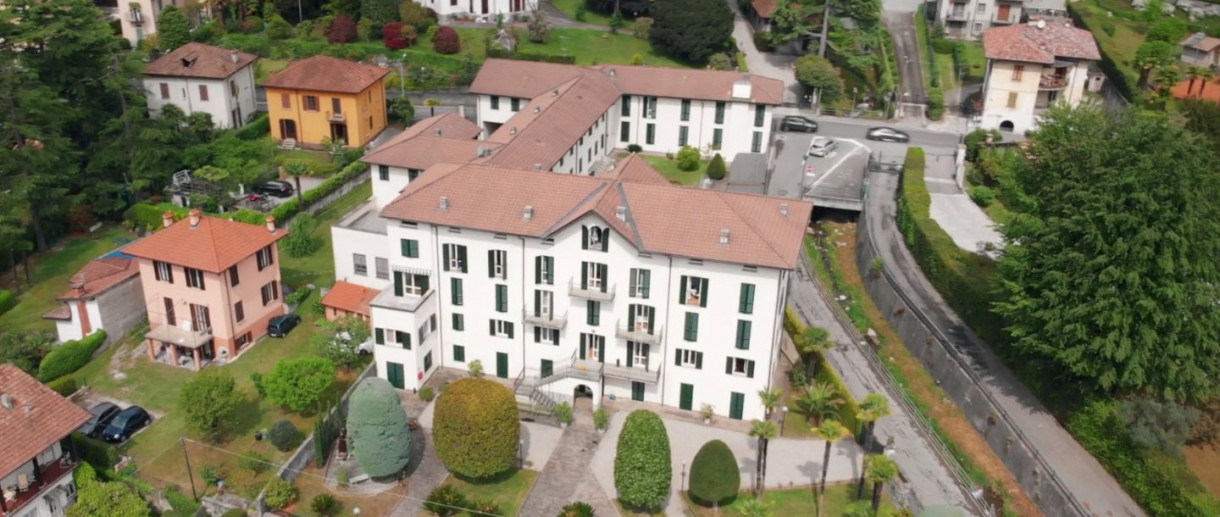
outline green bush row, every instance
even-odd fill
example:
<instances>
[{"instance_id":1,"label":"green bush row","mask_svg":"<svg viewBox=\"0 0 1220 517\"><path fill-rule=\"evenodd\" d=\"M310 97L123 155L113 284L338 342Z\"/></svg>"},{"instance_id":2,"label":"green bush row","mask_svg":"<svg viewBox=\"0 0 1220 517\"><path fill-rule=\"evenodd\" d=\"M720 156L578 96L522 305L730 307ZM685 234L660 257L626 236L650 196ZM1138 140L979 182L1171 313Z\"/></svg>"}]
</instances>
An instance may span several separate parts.
<instances>
[{"instance_id":1,"label":"green bush row","mask_svg":"<svg viewBox=\"0 0 1220 517\"><path fill-rule=\"evenodd\" d=\"M72 433L71 438L72 446L81 459L93 466L99 472L111 472L112 467L118 463L120 456L117 450L112 446L102 441L93 439L78 433Z\"/></svg>"},{"instance_id":2,"label":"green bush row","mask_svg":"<svg viewBox=\"0 0 1220 517\"><path fill-rule=\"evenodd\" d=\"M564 56L522 52L515 52L500 48L488 48L486 52L487 58L497 58L556 63L574 64L576 60L575 56Z\"/></svg>"},{"instance_id":3,"label":"green bush row","mask_svg":"<svg viewBox=\"0 0 1220 517\"><path fill-rule=\"evenodd\" d=\"M5 290L0 290L0 316L14 307L17 303L16 296L11 291Z\"/></svg>"},{"instance_id":4,"label":"green bush row","mask_svg":"<svg viewBox=\"0 0 1220 517\"><path fill-rule=\"evenodd\" d=\"M861 431L857 417L860 406L837 373L822 354L814 353L803 360L813 361L816 369L814 380L819 382L831 384L844 401L837 409L839 421L856 435ZM784 328L790 337L794 340L804 332L805 326L791 308L787 307L785 311Z\"/></svg>"},{"instance_id":5,"label":"green bush row","mask_svg":"<svg viewBox=\"0 0 1220 517\"><path fill-rule=\"evenodd\" d=\"M79 385L76 379L70 375L66 375L46 383L47 386L59 394L66 397L78 391Z\"/></svg>"},{"instance_id":6,"label":"green bush row","mask_svg":"<svg viewBox=\"0 0 1220 517\"><path fill-rule=\"evenodd\" d=\"M1129 76L1119 69L1113 58L1099 45L1101 59L1098 64L1100 69L1104 72L1107 78L1126 100L1133 103L1138 102L1140 97L1136 84L1137 78ZM1076 27L1091 30L1081 15L1078 8L1069 3L1067 9Z\"/></svg>"},{"instance_id":7,"label":"green bush row","mask_svg":"<svg viewBox=\"0 0 1220 517\"><path fill-rule=\"evenodd\" d=\"M338 173L328 178L316 187L303 193L302 197L306 206L311 205L337 190L344 184L368 170L369 166L361 161L354 161ZM301 208L295 197L274 208L271 213L281 225L287 220L299 213Z\"/></svg>"},{"instance_id":8,"label":"green bush row","mask_svg":"<svg viewBox=\"0 0 1220 517\"><path fill-rule=\"evenodd\" d=\"M69 341L54 347L44 358L39 366L38 379L44 383L72 373L84 366L92 359L92 355L105 341L107 336L105 331L100 329L80 340Z\"/></svg>"},{"instance_id":9,"label":"green bush row","mask_svg":"<svg viewBox=\"0 0 1220 517\"><path fill-rule=\"evenodd\" d=\"M251 120L244 126L236 130L235 135L242 140L255 140L270 135L270 126L269 115L266 113L259 113L256 117Z\"/></svg>"}]
</instances>

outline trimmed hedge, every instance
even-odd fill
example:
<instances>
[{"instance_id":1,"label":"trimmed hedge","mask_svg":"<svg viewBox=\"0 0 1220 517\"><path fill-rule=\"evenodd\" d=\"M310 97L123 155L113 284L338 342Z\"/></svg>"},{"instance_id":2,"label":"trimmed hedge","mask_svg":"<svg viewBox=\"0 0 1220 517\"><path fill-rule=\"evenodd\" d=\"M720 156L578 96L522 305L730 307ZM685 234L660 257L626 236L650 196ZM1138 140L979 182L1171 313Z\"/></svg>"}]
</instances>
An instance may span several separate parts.
<instances>
[{"instance_id":1,"label":"trimmed hedge","mask_svg":"<svg viewBox=\"0 0 1220 517\"><path fill-rule=\"evenodd\" d=\"M542 54L523 52L515 52L500 48L487 48L486 55L487 58L497 58L530 61L556 63L575 64L576 61L575 56L561 56Z\"/></svg>"},{"instance_id":2,"label":"trimmed hedge","mask_svg":"<svg viewBox=\"0 0 1220 517\"><path fill-rule=\"evenodd\" d=\"M1099 68L1103 71L1108 79L1128 102L1137 103L1141 98L1137 86L1138 78L1127 75L1119 69L1113 57L1107 54L1103 46L1097 45L1102 59L1098 63ZM1069 2L1066 9L1073 21L1073 25L1082 29L1091 30L1076 7Z\"/></svg>"},{"instance_id":3,"label":"trimmed hedge","mask_svg":"<svg viewBox=\"0 0 1220 517\"><path fill-rule=\"evenodd\" d=\"M39 366L38 379L43 382L47 382L75 372L90 361L94 352L105 342L107 336L105 331L100 329L80 340L69 341L53 348L42 361Z\"/></svg>"},{"instance_id":4,"label":"trimmed hedge","mask_svg":"<svg viewBox=\"0 0 1220 517\"><path fill-rule=\"evenodd\" d=\"M117 464L120 459L118 451L112 446L102 441L93 439L79 433L73 432L70 437L72 444L80 458L100 472L109 472L113 466Z\"/></svg>"},{"instance_id":5,"label":"trimmed hedge","mask_svg":"<svg viewBox=\"0 0 1220 517\"><path fill-rule=\"evenodd\" d=\"M518 421L518 408L513 391L493 380L478 378L466 378L449 384L436 401L433 433L437 456L452 473L469 478L488 478L507 471L516 464L521 425Z\"/></svg>"},{"instance_id":6,"label":"trimmed hedge","mask_svg":"<svg viewBox=\"0 0 1220 517\"><path fill-rule=\"evenodd\" d=\"M260 113L244 126L236 130L235 134L239 139L246 140L255 140L270 135L270 128L269 115L266 113Z\"/></svg>"},{"instance_id":7,"label":"trimmed hedge","mask_svg":"<svg viewBox=\"0 0 1220 517\"><path fill-rule=\"evenodd\" d=\"M689 494L696 502L709 506L724 503L737 495L741 484L739 467L732 451L723 441L714 440L704 444L697 453L690 466Z\"/></svg>"},{"instance_id":8,"label":"trimmed hedge","mask_svg":"<svg viewBox=\"0 0 1220 517\"><path fill-rule=\"evenodd\" d=\"M74 393L79 389L79 385L76 379L70 375L66 375L46 383L46 385L54 391L63 396L66 397Z\"/></svg>"},{"instance_id":9,"label":"trimmed hedge","mask_svg":"<svg viewBox=\"0 0 1220 517\"><path fill-rule=\"evenodd\" d=\"M17 304L17 300L11 291L5 290L0 290L0 316L11 309Z\"/></svg>"},{"instance_id":10,"label":"trimmed hedge","mask_svg":"<svg viewBox=\"0 0 1220 517\"><path fill-rule=\"evenodd\" d=\"M658 415L646 410L635 410L627 417L618 440L615 461L615 488L624 507L638 509L658 509L670 494L672 472L670 444L664 424Z\"/></svg>"},{"instance_id":11,"label":"trimmed hedge","mask_svg":"<svg viewBox=\"0 0 1220 517\"><path fill-rule=\"evenodd\" d=\"M813 381L828 383L834 387L843 402L837 408L838 420L855 435L859 434L861 430L857 415L859 411L859 405L840 377L822 354L814 353L802 359L806 361L812 361L816 372ZM804 333L806 327L791 308L785 308L784 329L794 341Z\"/></svg>"},{"instance_id":12,"label":"trimmed hedge","mask_svg":"<svg viewBox=\"0 0 1220 517\"><path fill-rule=\"evenodd\" d=\"M316 187L303 193L302 198L306 207L312 205L337 190L346 183L362 174L368 170L369 165L359 161L354 161L338 173L328 178ZM296 197L295 197L274 208L271 213L279 224L283 223L300 212L301 208Z\"/></svg>"}]
</instances>

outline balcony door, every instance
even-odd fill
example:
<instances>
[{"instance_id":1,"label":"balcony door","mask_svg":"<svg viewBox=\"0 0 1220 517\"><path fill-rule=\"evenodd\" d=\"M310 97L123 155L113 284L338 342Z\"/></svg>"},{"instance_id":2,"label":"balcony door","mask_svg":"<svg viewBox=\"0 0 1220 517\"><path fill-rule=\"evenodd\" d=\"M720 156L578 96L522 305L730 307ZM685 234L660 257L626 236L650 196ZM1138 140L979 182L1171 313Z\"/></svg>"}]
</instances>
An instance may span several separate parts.
<instances>
[{"instance_id":1,"label":"balcony door","mask_svg":"<svg viewBox=\"0 0 1220 517\"><path fill-rule=\"evenodd\" d=\"M348 133L346 124L342 123L330 123L330 132L331 140L335 142L342 141L348 144Z\"/></svg>"},{"instance_id":2,"label":"balcony door","mask_svg":"<svg viewBox=\"0 0 1220 517\"><path fill-rule=\"evenodd\" d=\"M297 128L295 120L287 119L280 119L280 131L282 139L298 139L297 132Z\"/></svg>"},{"instance_id":3,"label":"balcony door","mask_svg":"<svg viewBox=\"0 0 1220 517\"><path fill-rule=\"evenodd\" d=\"M1000 4L998 7L998 11L995 19L1002 21L1006 21L1010 19L1011 9L1011 5L1007 4Z\"/></svg>"},{"instance_id":4,"label":"balcony door","mask_svg":"<svg viewBox=\"0 0 1220 517\"><path fill-rule=\"evenodd\" d=\"M632 306L630 317L631 317L633 330L639 332L651 333L654 309L651 307L637 304Z\"/></svg>"},{"instance_id":5,"label":"balcony door","mask_svg":"<svg viewBox=\"0 0 1220 517\"><path fill-rule=\"evenodd\" d=\"M627 341L628 353L628 367L648 369L648 362L650 345L646 343L642 343Z\"/></svg>"},{"instance_id":6,"label":"balcony door","mask_svg":"<svg viewBox=\"0 0 1220 517\"><path fill-rule=\"evenodd\" d=\"M553 312L553 293L549 291L539 291L538 304L536 309L538 314L539 315L545 318L549 318Z\"/></svg>"},{"instance_id":7,"label":"balcony door","mask_svg":"<svg viewBox=\"0 0 1220 517\"><path fill-rule=\"evenodd\" d=\"M603 271L599 264L590 262L585 263L587 279L587 289L600 290L604 282Z\"/></svg>"}]
</instances>

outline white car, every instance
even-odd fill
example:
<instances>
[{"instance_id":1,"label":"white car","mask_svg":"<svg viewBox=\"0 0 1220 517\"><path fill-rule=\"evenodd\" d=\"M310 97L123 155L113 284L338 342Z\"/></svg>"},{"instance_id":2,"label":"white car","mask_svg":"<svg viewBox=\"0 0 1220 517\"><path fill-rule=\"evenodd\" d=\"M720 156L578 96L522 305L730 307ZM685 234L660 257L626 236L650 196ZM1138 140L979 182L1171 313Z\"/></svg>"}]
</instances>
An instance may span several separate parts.
<instances>
[{"instance_id":1,"label":"white car","mask_svg":"<svg viewBox=\"0 0 1220 517\"><path fill-rule=\"evenodd\" d=\"M814 137L811 142L810 146L808 150L808 156L825 157L837 149L839 145L837 141L833 139L825 137Z\"/></svg>"}]
</instances>

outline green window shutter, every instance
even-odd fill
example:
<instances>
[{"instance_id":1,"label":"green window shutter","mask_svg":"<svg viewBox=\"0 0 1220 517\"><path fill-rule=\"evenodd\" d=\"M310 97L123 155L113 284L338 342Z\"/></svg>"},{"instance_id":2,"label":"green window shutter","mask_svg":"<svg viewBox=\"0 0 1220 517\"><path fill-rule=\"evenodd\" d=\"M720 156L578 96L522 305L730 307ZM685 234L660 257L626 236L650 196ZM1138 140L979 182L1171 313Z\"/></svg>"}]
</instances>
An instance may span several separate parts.
<instances>
[{"instance_id":1,"label":"green window shutter","mask_svg":"<svg viewBox=\"0 0 1220 517\"><path fill-rule=\"evenodd\" d=\"M554 259L551 257L545 257L544 263L544 267L546 274L546 282L549 286L554 284Z\"/></svg>"},{"instance_id":2,"label":"green window shutter","mask_svg":"<svg viewBox=\"0 0 1220 517\"><path fill-rule=\"evenodd\" d=\"M384 345L384 330L381 328L375 328L375 343L379 345Z\"/></svg>"},{"instance_id":3,"label":"green window shutter","mask_svg":"<svg viewBox=\"0 0 1220 517\"><path fill-rule=\"evenodd\" d=\"M455 362L465 362L464 346L458 345L454 345L453 350L453 358Z\"/></svg>"},{"instance_id":4,"label":"green window shutter","mask_svg":"<svg viewBox=\"0 0 1220 517\"><path fill-rule=\"evenodd\" d=\"M411 349L411 334L404 332L400 331L396 331L396 339L399 343L404 349Z\"/></svg>"},{"instance_id":5,"label":"green window shutter","mask_svg":"<svg viewBox=\"0 0 1220 517\"><path fill-rule=\"evenodd\" d=\"M495 278L494 268L494 264L495 250L488 250L488 268L489 278Z\"/></svg>"},{"instance_id":6,"label":"green window shutter","mask_svg":"<svg viewBox=\"0 0 1220 517\"><path fill-rule=\"evenodd\" d=\"M541 328L534 325L533 330L534 342L536 343L540 343L541 341Z\"/></svg>"},{"instance_id":7,"label":"green window shutter","mask_svg":"<svg viewBox=\"0 0 1220 517\"><path fill-rule=\"evenodd\" d=\"M609 282L608 275L608 266L603 264L598 264L597 266L599 274L601 280L600 284L600 289L603 293L607 292ZM603 239L603 243L605 242Z\"/></svg>"},{"instance_id":8,"label":"green window shutter","mask_svg":"<svg viewBox=\"0 0 1220 517\"><path fill-rule=\"evenodd\" d=\"M635 317L636 305L633 304L628 306L629 326L629 330L634 330L635 324Z\"/></svg>"},{"instance_id":9,"label":"green window shutter","mask_svg":"<svg viewBox=\"0 0 1220 517\"><path fill-rule=\"evenodd\" d=\"M507 312L507 286L503 285L495 285L495 294L496 312Z\"/></svg>"},{"instance_id":10,"label":"green window shutter","mask_svg":"<svg viewBox=\"0 0 1220 517\"><path fill-rule=\"evenodd\" d=\"M628 341L627 344L626 366L631 369L632 365L632 359L635 353L635 350L638 345L632 341Z\"/></svg>"},{"instance_id":11,"label":"green window shutter","mask_svg":"<svg viewBox=\"0 0 1220 517\"><path fill-rule=\"evenodd\" d=\"M605 363L605 341L601 339L598 343L598 359L600 363Z\"/></svg>"},{"instance_id":12,"label":"green window shutter","mask_svg":"<svg viewBox=\"0 0 1220 517\"><path fill-rule=\"evenodd\" d=\"M401 245L401 252L404 257L413 258L419 258L418 249L418 241L407 239L401 239L400 243Z\"/></svg>"},{"instance_id":13,"label":"green window shutter","mask_svg":"<svg viewBox=\"0 0 1220 517\"><path fill-rule=\"evenodd\" d=\"M685 315L685 320L684 337L686 341L697 341L698 333L698 314L693 312L687 312Z\"/></svg>"},{"instance_id":14,"label":"green window shutter","mask_svg":"<svg viewBox=\"0 0 1220 517\"><path fill-rule=\"evenodd\" d=\"M681 362L682 350L678 349L675 349L675 358L674 362L675 366L680 366Z\"/></svg>"},{"instance_id":15,"label":"green window shutter","mask_svg":"<svg viewBox=\"0 0 1220 517\"><path fill-rule=\"evenodd\" d=\"M749 321L740 320L737 322L736 343L736 348L739 349L746 350L749 348L751 324Z\"/></svg>"},{"instance_id":16,"label":"green window shutter","mask_svg":"<svg viewBox=\"0 0 1220 517\"><path fill-rule=\"evenodd\" d=\"M754 286L751 284L743 283L741 286L739 300L739 313L748 314L752 313L753 295Z\"/></svg>"},{"instance_id":17,"label":"green window shutter","mask_svg":"<svg viewBox=\"0 0 1220 517\"><path fill-rule=\"evenodd\" d=\"M466 273L468 272L468 266L467 255L465 246L458 246L458 260L459 258L461 272Z\"/></svg>"},{"instance_id":18,"label":"green window shutter","mask_svg":"<svg viewBox=\"0 0 1220 517\"><path fill-rule=\"evenodd\" d=\"M600 302L590 300L587 303L587 324L595 326L600 324Z\"/></svg>"},{"instance_id":19,"label":"green window shutter","mask_svg":"<svg viewBox=\"0 0 1220 517\"><path fill-rule=\"evenodd\" d=\"M417 275L415 279L416 281L416 285L420 287L421 294L426 294L429 289L429 277L426 275Z\"/></svg>"},{"instance_id":20,"label":"green window shutter","mask_svg":"<svg viewBox=\"0 0 1220 517\"><path fill-rule=\"evenodd\" d=\"M534 315L536 316L540 315L541 299L541 290L534 290Z\"/></svg>"},{"instance_id":21,"label":"green window shutter","mask_svg":"<svg viewBox=\"0 0 1220 517\"><path fill-rule=\"evenodd\" d=\"M604 228L602 232L600 244L601 244L601 251L608 251L608 243L611 232L609 228Z\"/></svg>"},{"instance_id":22,"label":"green window shutter","mask_svg":"<svg viewBox=\"0 0 1220 517\"><path fill-rule=\"evenodd\" d=\"M409 248L409 240L405 239L401 239L400 242L401 250L401 254L405 257L410 257Z\"/></svg>"},{"instance_id":23,"label":"green window shutter","mask_svg":"<svg viewBox=\"0 0 1220 517\"><path fill-rule=\"evenodd\" d=\"M584 360L586 359L587 335L582 333L580 336L580 344L578 352L579 352L579 359Z\"/></svg>"},{"instance_id":24,"label":"green window shutter","mask_svg":"<svg viewBox=\"0 0 1220 517\"><path fill-rule=\"evenodd\" d=\"M494 336L495 336L496 332L496 324L495 320L489 320L489 335Z\"/></svg>"},{"instance_id":25,"label":"green window shutter","mask_svg":"<svg viewBox=\"0 0 1220 517\"><path fill-rule=\"evenodd\" d=\"M589 230L587 226L582 226L582 249L588 249L589 237Z\"/></svg>"},{"instance_id":26,"label":"green window shutter","mask_svg":"<svg viewBox=\"0 0 1220 517\"><path fill-rule=\"evenodd\" d=\"M729 357L726 357L726 374L732 374L733 366L733 358Z\"/></svg>"},{"instance_id":27,"label":"green window shutter","mask_svg":"<svg viewBox=\"0 0 1220 517\"><path fill-rule=\"evenodd\" d=\"M589 262L581 262L581 282L580 286L582 290L587 289L588 287L588 270Z\"/></svg>"},{"instance_id":28,"label":"green window shutter","mask_svg":"<svg viewBox=\"0 0 1220 517\"><path fill-rule=\"evenodd\" d=\"M642 269L641 272L641 276L642 298L647 299L649 298L650 284L650 270Z\"/></svg>"},{"instance_id":29,"label":"green window shutter","mask_svg":"<svg viewBox=\"0 0 1220 517\"><path fill-rule=\"evenodd\" d=\"M655 316L655 308L650 307L644 312L647 316L648 320L648 330L649 334L653 334L654 330Z\"/></svg>"},{"instance_id":30,"label":"green window shutter","mask_svg":"<svg viewBox=\"0 0 1220 517\"><path fill-rule=\"evenodd\" d=\"M507 337L511 339L512 338L514 337L514 324L510 322L506 322L506 331Z\"/></svg>"},{"instance_id":31,"label":"green window shutter","mask_svg":"<svg viewBox=\"0 0 1220 517\"><path fill-rule=\"evenodd\" d=\"M695 365L696 369L702 369L703 357L703 352L696 352L695 357Z\"/></svg>"},{"instance_id":32,"label":"green window shutter","mask_svg":"<svg viewBox=\"0 0 1220 517\"><path fill-rule=\"evenodd\" d=\"M393 275L394 277L394 294L399 297L403 296L404 291L404 287L403 276L405 273L399 271L395 271Z\"/></svg>"},{"instance_id":33,"label":"green window shutter","mask_svg":"<svg viewBox=\"0 0 1220 517\"><path fill-rule=\"evenodd\" d=\"M453 305L459 306L463 304L462 282L460 278L451 278L451 301Z\"/></svg>"},{"instance_id":34,"label":"green window shutter","mask_svg":"<svg viewBox=\"0 0 1220 517\"><path fill-rule=\"evenodd\" d=\"M464 326L463 315L455 313L452 316L452 324L453 330L458 331L464 330Z\"/></svg>"},{"instance_id":35,"label":"green window shutter","mask_svg":"<svg viewBox=\"0 0 1220 517\"><path fill-rule=\"evenodd\" d=\"M449 271L451 267L449 267L451 259L450 252L450 247L447 245L443 245L443 258L442 267L444 271Z\"/></svg>"},{"instance_id":36,"label":"green window shutter","mask_svg":"<svg viewBox=\"0 0 1220 517\"><path fill-rule=\"evenodd\" d=\"M543 283L542 268L543 257L538 255L535 259L535 283Z\"/></svg>"},{"instance_id":37,"label":"green window shutter","mask_svg":"<svg viewBox=\"0 0 1220 517\"><path fill-rule=\"evenodd\" d=\"M705 278L701 279L700 302L700 307L706 307L708 299L708 287L709 281Z\"/></svg>"},{"instance_id":38,"label":"green window shutter","mask_svg":"<svg viewBox=\"0 0 1220 517\"><path fill-rule=\"evenodd\" d=\"M747 361L747 375L750 379L754 377L754 370L755 362L751 360L752 361Z\"/></svg>"},{"instance_id":39,"label":"green window shutter","mask_svg":"<svg viewBox=\"0 0 1220 517\"><path fill-rule=\"evenodd\" d=\"M682 276L680 282L679 297L678 304L685 304L687 295L688 277L686 276Z\"/></svg>"},{"instance_id":40,"label":"green window shutter","mask_svg":"<svg viewBox=\"0 0 1220 517\"><path fill-rule=\"evenodd\" d=\"M638 283L638 277L640 273L640 270L635 268L630 269L629 282L629 296L635 297L636 295Z\"/></svg>"}]
</instances>

